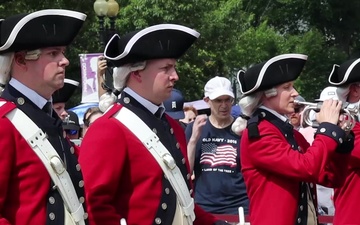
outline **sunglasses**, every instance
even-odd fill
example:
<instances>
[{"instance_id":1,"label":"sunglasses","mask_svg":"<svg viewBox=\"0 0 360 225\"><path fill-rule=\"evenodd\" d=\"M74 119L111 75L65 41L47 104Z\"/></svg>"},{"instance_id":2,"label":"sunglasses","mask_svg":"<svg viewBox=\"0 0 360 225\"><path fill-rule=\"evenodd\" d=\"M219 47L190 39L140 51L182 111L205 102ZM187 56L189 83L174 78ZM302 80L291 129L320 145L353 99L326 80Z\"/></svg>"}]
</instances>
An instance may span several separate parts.
<instances>
[{"instance_id":1,"label":"sunglasses","mask_svg":"<svg viewBox=\"0 0 360 225\"><path fill-rule=\"evenodd\" d=\"M74 130L70 129L71 130L68 129L64 131L67 133L65 134L74 135L78 133L78 130Z\"/></svg>"}]
</instances>

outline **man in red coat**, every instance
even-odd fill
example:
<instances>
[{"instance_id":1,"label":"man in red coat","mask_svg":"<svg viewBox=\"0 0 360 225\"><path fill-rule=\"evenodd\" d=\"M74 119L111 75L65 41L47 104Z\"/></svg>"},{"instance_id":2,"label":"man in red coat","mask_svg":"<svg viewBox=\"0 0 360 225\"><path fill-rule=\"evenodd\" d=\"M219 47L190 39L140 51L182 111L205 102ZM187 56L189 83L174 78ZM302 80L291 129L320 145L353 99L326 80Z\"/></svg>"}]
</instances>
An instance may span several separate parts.
<instances>
[{"instance_id":1,"label":"man in red coat","mask_svg":"<svg viewBox=\"0 0 360 225\"><path fill-rule=\"evenodd\" d=\"M136 32L129 33L120 38L115 34L107 44L104 55L114 67L114 90L110 98L103 98L99 105L101 109L106 110L110 105L114 104L106 113L92 124L82 142L82 149L79 160L83 171L86 188L86 194L89 217L91 225L118 225L120 220L125 223L133 225L138 224L162 224L166 225L177 224L197 224L201 225L226 224L222 221L218 221L210 214L206 213L194 204L190 196L192 190L184 131L178 123L165 113L163 102L170 97L175 83L179 78L176 69L176 62L196 40L200 34L192 29L180 25L170 24L159 24ZM161 150L160 146L153 147L150 152L145 145L151 143L153 139L141 142L140 138L144 134L156 135L168 153L162 154L159 160L153 154ZM137 132L128 128L133 122L138 124L137 119L146 124L139 127ZM128 111L135 114L137 120L119 116ZM183 199L191 200L188 206L181 204ZM120 104L115 104L117 97L121 91ZM184 184L180 193L178 183ZM176 176L172 171L178 171ZM165 161L167 164L162 170ZM173 177L177 177L175 183Z\"/></svg>"},{"instance_id":2,"label":"man in red coat","mask_svg":"<svg viewBox=\"0 0 360 225\"><path fill-rule=\"evenodd\" d=\"M317 116L317 120L320 124L315 134L314 142L310 146L301 134L290 125L286 115L294 112L294 101L298 94L294 87L294 81L300 74L308 57L301 54L284 54L272 58L265 62L256 65L245 71L239 71L238 78L240 85L240 89L244 95L239 103L244 115L235 121L233 127L235 132L242 132L241 147L241 164L250 202L250 219L251 225L267 225L271 224L282 225L298 224L303 225L318 225L316 207L316 195L315 182L327 186L341 185L344 180L349 154L353 147L354 138L348 127L348 123L342 122L338 125L340 116L341 102L333 100L325 100Z\"/></svg>"},{"instance_id":3,"label":"man in red coat","mask_svg":"<svg viewBox=\"0 0 360 225\"><path fill-rule=\"evenodd\" d=\"M87 15L75 11L50 9L37 11L32 13L16 15L1 21L0 32L1 36L0 47L0 81L1 85L0 134L0 225L25 225L29 224L44 225L64 225L68 214L68 202L62 197L69 195L61 192L51 179L50 174L63 177L62 184L65 180L67 186L66 190L76 193L76 198L70 202L80 206L79 211L82 217L87 216L83 212L81 204L84 200L84 194L82 177L74 148L70 146L68 141L63 137L62 120L51 109L52 94L64 85L65 69L69 62L64 54L66 46L70 44L80 30ZM61 164L56 164L61 170L55 170L55 165L46 160L41 160L30 145L30 138L25 139L14 125L16 123L21 125L32 124L31 121L45 133L55 153L50 155L55 156ZM30 118L25 122L24 118L10 120L6 115L15 108ZM49 155L49 148L45 148L44 158ZM81 224L85 223L83 218L76 218ZM64 167L71 178L65 176ZM24 127L31 132L35 130L28 127Z\"/></svg>"},{"instance_id":4,"label":"man in red coat","mask_svg":"<svg viewBox=\"0 0 360 225\"><path fill-rule=\"evenodd\" d=\"M335 208L334 225L356 224L360 224L360 217L357 210L360 199L360 192L358 191L360 187L360 123L357 122L353 130L355 137L355 144L354 149L351 153L346 179L344 184L340 187L334 189L334 204ZM340 65L334 65L331 73L329 79L330 84L337 86L336 95L337 99L345 99L350 105L348 108L359 106L360 94L360 58L349 60ZM355 119L359 121L359 117Z\"/></svg>"}]
</instances>

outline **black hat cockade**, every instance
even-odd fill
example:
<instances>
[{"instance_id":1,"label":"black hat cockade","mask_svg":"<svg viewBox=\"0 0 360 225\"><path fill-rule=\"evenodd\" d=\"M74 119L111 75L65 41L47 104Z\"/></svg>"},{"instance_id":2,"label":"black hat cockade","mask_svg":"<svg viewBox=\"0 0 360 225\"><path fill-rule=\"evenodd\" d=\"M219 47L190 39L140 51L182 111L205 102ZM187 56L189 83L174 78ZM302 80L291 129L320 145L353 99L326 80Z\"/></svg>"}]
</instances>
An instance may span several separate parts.
<instances>
[{"instance_id":1,"label":"black hat cockade","mask_svg":"<svg viewBox=\"0 0 360 225\"><path fill-rule=\"evenodd\" d=\"M141 30L128 33L121 37L117 33L112 37L107 44L104 51L104 55L114 66L118 67L130 63L135 63L151 59L172 58L176 59L180 58L197 39L200 35L198 32L192 29L181 25L171 24L162 24L158 25L155 25Z\"/></svg>"},{"instance_id":2,"label":"black hat cockade","mask_svg":"<svg viewBox=\"0 0 360 225\"><path fill-rule=\"evenodd\" d=\"M256 92L261 91L267 90L276 86L280 84L295 80L301 73L306 62L308 57L302 54L283 54L274 57L265 62L260 63L253 66L246 71L240 70L237 74L237 78L240 86L240 90L244 95L248 95Z\"/></svg>"},{"instance_id":3,"label":"black hat cockade","mask_svg":"<svg viewBox=\"0 0 360 225\"><path fill-rule=\"evenodd\" d=\"M14 52L26 50L32 50L49 47L60 46L66 46L70 44L78 33L86 18L85 14L78 12L69 10L57 9L47 9L25 14L20 14L8 17L0 21L0 54L8 52Z\"/></svg>"},{"instance_id":4,"label":"black hat cockade","mask_svg":"<svg viewBox=\"0 0 360 225\"><path fill-rule=\"evenodd\" d=\"M347 85L348 84L360 81L360 58L355 58L357 59L352 59L345 62L340 65L334 64L328 80L330 84L337 86Z\"/></svg>"},{"instance_id":5,"label":"black hat cockade","mask_svg":"<svg viewBox=\"0 0 360 225\"><path fill-rule=\"evenodd\" d=\"M66 103L71 97L79 85L79 82L69 79L65 79L64 82L64 86L53 93L52 98L53 99L52 102L55 103Z\"/></svg>"}]
</instances>

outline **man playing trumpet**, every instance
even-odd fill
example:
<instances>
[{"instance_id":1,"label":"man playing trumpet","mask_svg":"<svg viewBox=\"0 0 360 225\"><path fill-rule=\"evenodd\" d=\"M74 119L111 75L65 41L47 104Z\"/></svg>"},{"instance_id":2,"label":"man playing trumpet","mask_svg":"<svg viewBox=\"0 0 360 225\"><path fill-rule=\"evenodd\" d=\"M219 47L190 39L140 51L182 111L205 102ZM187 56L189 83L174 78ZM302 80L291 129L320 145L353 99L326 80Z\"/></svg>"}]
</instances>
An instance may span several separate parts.
<instances>
[{"instance_id":1,"label":"man playing trumpet","mask_svg":"<svg viewBox=\"0 0 360 225\"><path fill-rule=\"evenodd\" d=\"M360 188L360 138L360 127L359 122L356 122L355 127L352 129L355 135L355 144L354 149L351 153L346 179L344 184L339 188L335 188L334 196L335 214L333 225L347 224L360 224L360 218L357 211L358 205L360 198L360 191L355 191ZM359 103L360 97L360 58L349 60L340 65L334 65L331 73L329 77L329 83L337 87L334 97L335 99L344 100L350 104Z\"/></svg>"}]
</instances>

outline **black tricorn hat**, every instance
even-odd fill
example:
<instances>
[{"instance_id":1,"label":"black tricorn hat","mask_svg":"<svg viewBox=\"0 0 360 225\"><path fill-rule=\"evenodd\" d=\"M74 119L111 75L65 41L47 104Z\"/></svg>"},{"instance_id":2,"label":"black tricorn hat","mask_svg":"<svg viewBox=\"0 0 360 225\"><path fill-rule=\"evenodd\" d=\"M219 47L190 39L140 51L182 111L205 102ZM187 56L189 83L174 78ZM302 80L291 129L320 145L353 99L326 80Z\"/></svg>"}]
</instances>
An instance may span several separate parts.
<instances>
[{"instance_id":1,"label":"black tricorn hat","mask_svg":"<svg viewBox=\"0 0 360 225\"><path fill-rule=\"evenodd\" d=\"M85 14L78 12L69 10L57 9L48 9L26 14L20 14L8 17L0 21L0 54L8 52L13 52L27 50L32 50L40 48L59 46L66 46L70 44L78 33L83 23L86 18Z\"/></svg>"},{"instance_id":2,"label":"black tricorn hat","mask_svg":"<svg viewBox=\"0 0 360 225\"><path fill-rule=\"evenodd\" d=\"M105 48L104 52L104 56L111 61L112 64L117 67L130 63L135 63L150 59L173 58L177 59L181 57L196 40L200 35L198 32L192 29L181 25L171 24L159 24L141 30L128 33L121 37L116 34L110 39Z\"/></svg>"},{"instance_id":3,"label":"black tricorn hat","mask_svg":"<svg viewBox=\"0 0 360 225\"><path fill-rule=\"evenodd\" d=\"M357 59L352 59L345 62L340 65L334 64L328 80L330 84L337 86L340 86L360 81L360 58L355 58Z\"/></svg>"},{"instance_id":4,"label":"black tricorn hat","mask_svg":"<svg viewBox=\"0 0 360 225\"><path fill-rule=\"evenodd\" d=\"M253 66L246 71L240 70L237 74L237 78L240 86L240 90L242 94L247 95L260 91L266 90L283 83L295 80L300 74L306 62L308 57L302 54L283 54L274 57L265 62L260 63Z\"/></svg>"},{"instance_id":5,"label":"black tricorn hat","mask_svg":"<svg viewBox=\"0 0 360 225\"><path fill-rule=\"evenodd\" d=\"M53 103L66 103L71 97L75 91L78 86L79 86L79 82L69 79L65 79L64 82L64 86L53 93L52 97L53 101Z\"/></svg>"}]
</instances>

